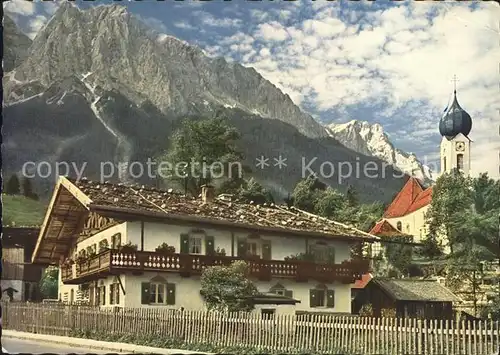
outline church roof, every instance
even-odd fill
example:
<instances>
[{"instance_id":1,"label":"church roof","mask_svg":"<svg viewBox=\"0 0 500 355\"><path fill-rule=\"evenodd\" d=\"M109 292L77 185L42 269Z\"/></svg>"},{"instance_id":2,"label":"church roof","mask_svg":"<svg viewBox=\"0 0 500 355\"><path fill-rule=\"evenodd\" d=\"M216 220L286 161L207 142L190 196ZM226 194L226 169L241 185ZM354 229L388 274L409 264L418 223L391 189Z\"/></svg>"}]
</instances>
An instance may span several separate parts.
<instances>
[{"instance_id":1,"label":"church roof","mask_svg":"<svg viewBox=\"0 0 500 355\"><path fill-rule=\"evenodd\" d=\"M383 216L385 218L392 218L404 216L430 204L432 197L432 187L425 189L417 179L411 176L407 182L386 210Z\"/></svg>"},{"instance_id":2,"label":"church roof","mask_svg":"<svg viewBox=\"0 0 500 355\"><path fill-rule=\"evenodd\" d=\"M381 235L387 236L392 235L404 235L404 234L392 226L388 221L384 219L376 223L376 225L370 230L369 234L376 235L378 236Z\"/></svg>"},{"instance_id":3,"label":"church roof","mask_svg":"<svg viewBox=\"0 0 500 355\"><path fill-rule=\"evenodd\" d=\"M470 132L472 128L472 120L470 115L459 105L456 94L455 90L452 104L444 110L445 112L439 123L439 130L440 134L450 140L451 139L461 133L462 134L467 137Z\"/></svg>"}]
</instances>

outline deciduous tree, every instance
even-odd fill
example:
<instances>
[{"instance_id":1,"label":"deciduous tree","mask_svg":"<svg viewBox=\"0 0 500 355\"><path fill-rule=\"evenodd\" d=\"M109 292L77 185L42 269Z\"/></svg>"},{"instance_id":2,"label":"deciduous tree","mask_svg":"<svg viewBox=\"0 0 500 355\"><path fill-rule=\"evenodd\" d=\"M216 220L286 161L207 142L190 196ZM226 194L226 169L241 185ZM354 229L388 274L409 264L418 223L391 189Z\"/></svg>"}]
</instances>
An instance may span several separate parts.
<instances>
[{"instance_id":1,"label":"deciduous tree","mask_svg":"<svg viewBox=\"0 0 500 355\"><path fill-rule=\"evenodd\" d=\"M215 266L206 268L201 277L201 294L209 310L214 310L234 312L243 311L251 311L254 307L252 303L248 299L258 294L257 288L248 277L248 265L242 261L237 261L228 266Z\"/></svg>"},{"instance_id":2,"label":"deciduous tree","mask_svg":"<svg viewBox=\"0 0 500 355\"><path fill-rule=\"evenodd\" d=\"M170 180L176 181L186 187L188 191L195 195L199 193L202 185L213 182L215 178L220 176L240 178L238 165L232 163L242 163L243 155L236 147L236 143L240 136L236 129L228 125L224 118L218 117L209 119L186 119L182 122L181 126L174 134L168 151L160 158L160 162L168 162L173 168L178 167L179 174L174 170L170 172L171 176Z\"/></svg>"}]
</instances>

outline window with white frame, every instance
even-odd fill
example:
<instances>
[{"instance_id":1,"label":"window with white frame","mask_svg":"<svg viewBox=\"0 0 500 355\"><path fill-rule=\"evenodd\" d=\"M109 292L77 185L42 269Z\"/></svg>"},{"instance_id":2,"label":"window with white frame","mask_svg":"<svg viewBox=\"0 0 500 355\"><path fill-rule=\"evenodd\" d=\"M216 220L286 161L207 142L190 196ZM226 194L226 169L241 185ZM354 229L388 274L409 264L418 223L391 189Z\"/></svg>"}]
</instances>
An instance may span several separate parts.
<instances>
[{"instance_id":1,"label":"window with white frame","mask_svg":"<svg viewBox=\"0 0 500 355\"><path fill-rule=\"evenodd\" d=\"M101 305L105 305L106 295L106 288L103 281L101 281L99 285L97 290L98 298L98 304Z\"/></svg>"},{"instance_id":2,"label":"window with white frame","mask_svg":"<svg viewBox=\"0 0 500 355\"><path fill-rule=\"evenodd\" d=\"M112 284L110 284L110 305L118 305L120 302L120 286L119 282L117 278L116 277Z\"/></svg>"},{"instance_id":3,"label":"window with white frame","mask_svg":"<svg viewBox=\"0 0 500 355\"><path fill-rule=\"evenodd\" d=\"M249 240L247 243L247 255L249 255L254 256L259 255L258 248L258 242L255 240Z\"/></svg>"},{"instance_id":4,"label":"window with white frame","mask_svg":"<svg viewBox=\"0 0 500 355\"><path fill-rule=\"evenodd\" d=\"M189 250L190 254L202 254L202 237L199 235L190 235L189 240Z\"/></svg>"},{"instance_id":5,"label":"window with white frame","mask_svg":"<svg viewBox=\"0 0 500 355\"><path fill-rule=\"evenodd\" d=\"M156 305L175 305L175 284L168 283L164 282L151 282L149 285L149 304Z\"/></svg>"},{"instance_id":6,"label":"window with white frame","mask_svg":"<svg viewBox=\"0 0 500 355\"><path fill-rule=\"evenodd\" d=\"M166 293L166 284L162 283L151 283L150 286L150 303L153 304L164 304L166 299L165 295Z\"/></svg>"}]
</instances>

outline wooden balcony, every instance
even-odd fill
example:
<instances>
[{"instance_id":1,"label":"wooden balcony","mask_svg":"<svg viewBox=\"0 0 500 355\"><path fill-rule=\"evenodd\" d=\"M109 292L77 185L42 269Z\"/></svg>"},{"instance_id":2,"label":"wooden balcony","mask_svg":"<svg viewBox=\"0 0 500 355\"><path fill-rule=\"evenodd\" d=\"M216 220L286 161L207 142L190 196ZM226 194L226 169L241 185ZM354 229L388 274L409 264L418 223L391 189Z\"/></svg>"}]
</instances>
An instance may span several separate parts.
<instances>
[{"instance_id":1,"label":"wooden balcony","mask_svg":"<svg viewBox=\"0 0 500 355\"><path fill-rule=\"evenodd\" d=\"M234 260L243 260L237 257L182 254L162 254L154 252L142 252L124 253L109 250L94 257L82 264L62 268L62 279L65 284L77 284L109 275L118 275L124 272L129 272L140 274L145 271L166 272L178 272L181 276L188 277L192 275L200 275L206 267L221 265L230 265ZM344 283L352 283L369 270L369 259L358 259L346 261L340 264L317 264L306 261L263 260L259 259L244 259L249 264L250 276L262 280L269 280L273 278L290 278L300 282L305 282L312 280L325 283L336 281Z\"/></svg>"}]
</instances>

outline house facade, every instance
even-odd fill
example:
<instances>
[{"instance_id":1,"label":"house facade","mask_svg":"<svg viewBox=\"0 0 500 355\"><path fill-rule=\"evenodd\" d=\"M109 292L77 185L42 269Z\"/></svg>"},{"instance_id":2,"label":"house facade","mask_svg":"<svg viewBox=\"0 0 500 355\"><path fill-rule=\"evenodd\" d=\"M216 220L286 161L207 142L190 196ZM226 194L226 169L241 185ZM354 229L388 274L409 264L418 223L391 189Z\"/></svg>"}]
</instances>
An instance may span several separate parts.
<instances>
[{"instance_id":1,"label":"house facade","mask_svg":"<svg viewBox=\"0 0 500 355\"><path fill-rule=\"evenodd\" d=\"M101 184L84 180L78 182L61 177L57 185L39 237L33 260L39 263L51 263L60 266L60 300L69 303L83 302L108 307L167 307L176 309L199 310L206 309L200 293L200 277L204 268L217 265L228 265L235 260L244 260L250 265L250 276L261 293L271 293L292 298L301 303L276 307L276 313L292 313L298 311L341 313L351 313L351 285L370 269L368 260L350 255L352 246L377 240L373 235L291 208L244 204L215 197L211 187L204 187L202 198L194 199L166 191L110 184ZM271 305L257 307L268 311Z\"/></svg>"},{"instance_id":2,"label":"house facade","mask_svg":"<svg viewBox=\"0 0 500 355\"><path fill-rule=\"evenodd\" d=\"M43 266L31 264L32 255L39 232L39 228L33 227L3 227L2 236L2 245L3 249L2 254L2 277L1 281L2 295L2 300L15 301L39 301L41 296L39 288L39 283L43 273Z\"/></svg>"}]
</instances>

